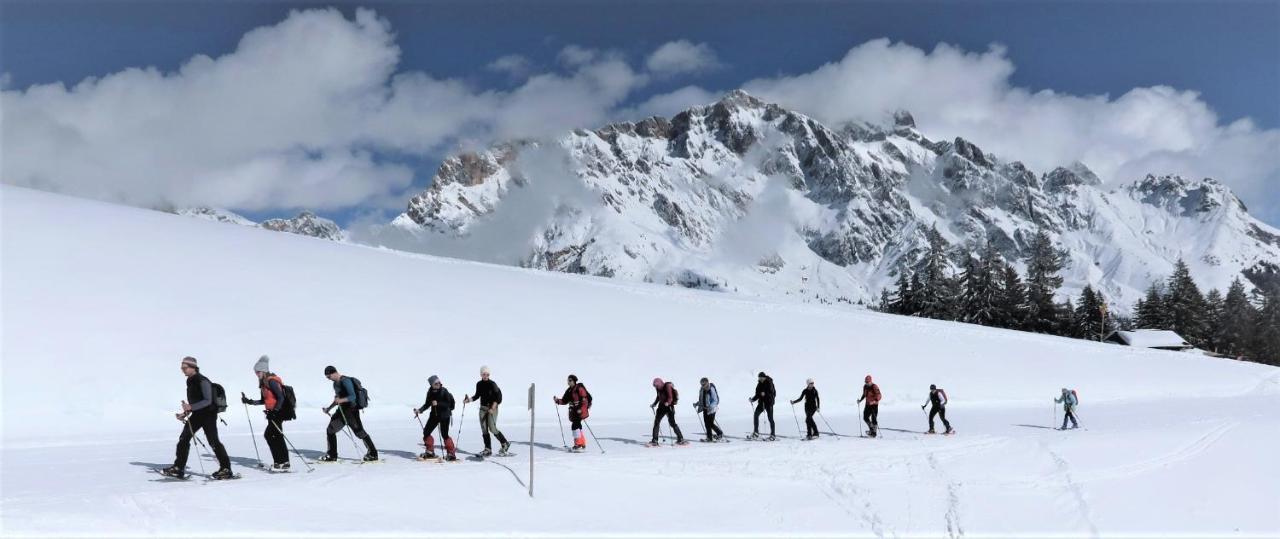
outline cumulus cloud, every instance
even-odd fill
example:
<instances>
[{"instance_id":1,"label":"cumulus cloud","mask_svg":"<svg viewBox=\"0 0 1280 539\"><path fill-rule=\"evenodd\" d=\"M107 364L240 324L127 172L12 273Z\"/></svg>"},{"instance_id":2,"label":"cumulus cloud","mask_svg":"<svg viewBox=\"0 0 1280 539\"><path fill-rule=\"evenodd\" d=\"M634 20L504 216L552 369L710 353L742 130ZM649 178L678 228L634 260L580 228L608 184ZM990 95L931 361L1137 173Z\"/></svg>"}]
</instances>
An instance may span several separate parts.
<instances>
[{"instance_id":1,"label":"cumulus cloud","mask_svg":"<svg viewBox=\"0 0 1280 539\"><path fill-rule=\"evenodd\" d=\"M666 43L654 51L646 60L646 66L648 70L656 74L667 75L698 72L718 68L720 64L715 53L711 47L704 43L695 44L687 40L678 40Z\"/></svg>"},{"instance_id":2,"label":"cumulus cloud","mask_svg":"<svg viewBox=\"0 0 1280 539\"><path fill-rule=\"evenodd\" d=\"M807 113L824 122L867 121L884 122L894 109L911 110L925 135L943 140L960 135L1003 157L1022 160L1039 171L1080 160L1111 183L1134 181L1149 173L1176 173L1197 177L1213 177L1232 187L1260 218L1280 222L1280 129L1261 129L1246 119L1225 125L1196 92L1160 86L1133 89L1119 96L1063 94L1049 90L1034 92L1010 84L1015 67L1003 47L993 46L982 52L971 52L943 44L929 51L880 38L853 48L840 60L803 74L754 80L745 84L746 89L768 100Z\"/></svg>"},{"instance_id":3,"label":"cumulus cloud","mask_svg":"<svg viewBox=\"0 0 1280 539\"><path fill-rule=\"evenodd\" d=\"M478 89L458 80L436 78L425 72L396 72L400 55L390 24L370 10L359 9L351 20L329 9L292 12L283 22L247 32L234 51L216 58L202 55L191 58L176 71L165 73L153 68L129 69L67 87L59 83L0 92L5 160L0 165L0 179L8 183L144 206L212 205L250 211L289 208L330 209L367 205L402 206L414 171L384 155L437 156L463 144L485 144L496 139L546 136L605 122L625 99L649 79L617 57L578 47L567 48L565 72L536 74L509 91Z\"/></svg>"}]
</instances>

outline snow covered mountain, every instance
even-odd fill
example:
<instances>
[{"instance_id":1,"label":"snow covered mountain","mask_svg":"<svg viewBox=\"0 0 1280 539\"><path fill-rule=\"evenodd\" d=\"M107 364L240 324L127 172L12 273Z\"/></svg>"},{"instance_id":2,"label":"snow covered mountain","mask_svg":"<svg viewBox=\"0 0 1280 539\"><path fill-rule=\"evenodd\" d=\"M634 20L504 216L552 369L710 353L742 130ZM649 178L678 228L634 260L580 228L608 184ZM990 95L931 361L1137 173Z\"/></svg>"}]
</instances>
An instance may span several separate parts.
<instances>
[{"instance_id":1,"label":"snow covered mountain","mask_svg":"<svg viewBox=\"0 0 1280 539\"><path fill-rule=\"evenodd\" d=\"M1203 287L1225 288L1232 278L1280 261L1280 232L1250 216L1241 200L1215 180L1153 175L1109 189L1081 162L1037 174L1011 156L993 156L964 138L938 142L922 136L909 112L896 112L893 125L850 124L832 127L737 90L716 103L687 110L669 119L660 117L573 132L553 141L515 141L447 158L428 189L414 197L391 226L423 240L514 244L487 250L478 244L470 257L536 268L734 292L761 297L791 297L809 301L869 302L903 270L917 265L927 244L925 232L934 225L949 243L955 269L984 242L990 242L1008 259L1021 260L1035 231L1047 230L1066 256L1064 293L1075 295L1087 283L1099 289L1121 310L1131 307L1151 281L1166 277L1181 256Z\"/></svg>"},{"instance_id":2,"label":"snow covered mountain","mask_svg":"<svg viewBox=\"0 0 1280 539\"><path fill-rule=\"evenodd\" d=\"M175 210L175 214L217 222L258 227L274 231L291 233L339 242L346 241L348 235L341 227L331 220L320 217L309 211L304 211L294 218L286 219L271 219L258 223L225 209L204 207L195 207Z\"/></svg>"}]
</instances>

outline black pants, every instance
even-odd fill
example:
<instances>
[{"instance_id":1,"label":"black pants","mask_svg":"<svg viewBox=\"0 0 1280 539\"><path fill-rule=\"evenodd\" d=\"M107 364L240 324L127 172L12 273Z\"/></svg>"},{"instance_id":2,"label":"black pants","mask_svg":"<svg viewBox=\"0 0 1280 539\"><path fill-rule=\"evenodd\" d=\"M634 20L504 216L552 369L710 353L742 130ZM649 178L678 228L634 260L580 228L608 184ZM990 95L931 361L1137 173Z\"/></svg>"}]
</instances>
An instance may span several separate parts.
<instances>
[{"instance_id":1,"label":"black pants","mask_svg":"<svg viewBox=\"0 0 1280 539\"><path fill-rule=\"evenodd\" d=\"M271 414L267 414L267 419L268 425L263 434L275 464L283 464L289 461L288 452L284 435L282 431L283 422L276 418Z\"/></svg>"},{"instance_id":2,"label":"black pants","mask_svg":"<svg viewBox=\"0 0 1280 539\"><path fill-rule=\"evenodd\" d=\"M209 446L213 450L220 468L230 469L230 460L224 446L220 441L217 429L217 414L212 411L199 411L191 414L182 429L176 448L176 455L174 466L180 469L184 469L189 456L189 452L195 432L203 430Z\"/></svg>"},{"instance_id":3,"label":"black pants","mask_svg":"<svg viewBox=\"0 0 1280 539\"><path fill-rule=\"evenodd\" d=\"M770 430L770 435L774 437L776 429L773 412L773 404L766 405L763 400L757 401L757 405L754 413L753 422L753 432L759 434L759 418L762 412L767 414L767 418L769 422Z\"/></svg>"},{"instance_id":4,"label":"black pants","mask_svg":"<svg viewBox=\"0 0 1280 539\"><path fill-rule=\"evenodd\" d=\"M805 420L807 435L812 437L816 437L820 434L816 423L814 419L814 415L818 409L806 407L805 410L806 420Z\"/></svg>"},{"instance_id":5,"label":"black pants","mask_svg":"<svg viewBox=\"0 0 1280 539\"><path fill-rule=\"evenodd\" d=\"M371 438L363 429L358 408L341 406L331 416L331 420L326 430L327 440L327 452L329 456L337 458L337 441L336 434L344 428L349 426L356 437L363 441L367 449L368 454L376 456L377 451Z\"/></svg>"},{"instance_id":6,"label":"black pants","mask_svg":"<svg viewBox=\"0 0 1280 539\"><path fill-rule=\"evenodd\" d=\"M451 416L439 417L432 413L425 424L423 435L424 440L431 435L434 430L439 427L442 442L451 438L450 433L449 435Z\"/></svg>"},{"instance_id":7,"label":"black pants","mask_svg":"<svg viewBox=\"0 0 1280 539\"><path fill-rule=\"evenodd\" d=\"M864 423L865 421L872 431L876 430L878 426L878 404L867 404L864 408L863 417Z\"/></svg>"},{"instance_id":8,"label":"black pants","mask_svg":"<svg viewBox=\"0 0 1280 539\"><path fill-rule=\"evenodd\" d=\"M713 431L715 437L722 437L723 433L716 423L715 419L716 415L715 413L704 413L704 423L708 441L709 440L713 439Z\"/></svg>"},{"instance_id":9,"label":"black pants","mask_svg":"<svg viewBox=\"0 0 1280 539\"><path fill-rule=\"evenodd\" d=\"M1078 428L1079 425L1074 413L1073 407L1069 406L1064 406L1064 416L1061 429L1066 429L1066 426L1069 419L1073 426L1073 427Z\"/></svg>"},{"instance_id":10,"label":"black pants","mask_svg":"<svg viewBox=\"0 0 1280 539\"><path fill-rule=\"evenodd\" d=\"M930 409L928 418L929 428L931 432L935 430L935 424L934 419L935 415L939 417L947 431L951 430L951 426L945 416L945 406L935 406Z\"/></svg>"},{"instance_id":11,"label":"black pants","mask_svg":"<svg viewBox=\"0 0 1280 539\"><path fill-rule=\"evenodd\" d=\"M652 432L652 441L656 443L659 436L660 423L665 416L668 420L670 426L674 432L678 442L683 440L682 433L674 418L674 409L665 405L659 405L655 414Z\"/></svg>"}]
</instances>

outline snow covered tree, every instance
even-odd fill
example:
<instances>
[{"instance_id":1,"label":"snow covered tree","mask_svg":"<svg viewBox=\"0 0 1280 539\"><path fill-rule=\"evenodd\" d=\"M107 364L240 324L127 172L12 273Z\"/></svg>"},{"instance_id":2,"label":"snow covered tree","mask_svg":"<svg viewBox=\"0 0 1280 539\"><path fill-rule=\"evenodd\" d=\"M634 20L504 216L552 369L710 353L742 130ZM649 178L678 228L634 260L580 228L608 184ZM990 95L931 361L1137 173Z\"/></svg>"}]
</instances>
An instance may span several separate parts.
<instances>
[{"instance_id":1,"label":"snow covered tree","mask_svg":"<svg viewBox=\"0 0 1280 539\"><path fill-rule=\"evenodd\" d=\"M1204 298L1191 276L1188 267L1180 258L1175 265L1174 273L1169 277L1167 286L1168 292L1163 298L1162 305L1170 330L1177 332L1191 343L1201 347L1205 341L1205 315L1206 307Z\"/></svg>"},{"instance_id":2,"label":"snow covered tree","mask_svg":"<svg viewBox=\"0 0 1280 539\"><path fill-rule=\"evenodd\" d=\"M996 326L997 312L997 303L999 292L999 281L998 266L1001 261L997 252L989 242L983 249L980 258L969 257L966 261L965 268L959 279L960 296L959 301L959 316L962 321L988 326Z\"/></svg>"},{"instance_id":3,"label":"snow covered tree","mask_svg":"<svg viewBox=\"0 0 1280 539\"><path fill-rule=\"evenodd\" d=\"M1061 256L1054 246L1050 237L1045 231L1041 230L1032 238L1027 259L1027 275L1026 279L1027 297L1027 309L1026 330L1045 333L1056 333L1060 326L1059 305L1055 303L1054 296L1063 281L1059 273L1063 267Z\"/></svg>"}]
</instances>

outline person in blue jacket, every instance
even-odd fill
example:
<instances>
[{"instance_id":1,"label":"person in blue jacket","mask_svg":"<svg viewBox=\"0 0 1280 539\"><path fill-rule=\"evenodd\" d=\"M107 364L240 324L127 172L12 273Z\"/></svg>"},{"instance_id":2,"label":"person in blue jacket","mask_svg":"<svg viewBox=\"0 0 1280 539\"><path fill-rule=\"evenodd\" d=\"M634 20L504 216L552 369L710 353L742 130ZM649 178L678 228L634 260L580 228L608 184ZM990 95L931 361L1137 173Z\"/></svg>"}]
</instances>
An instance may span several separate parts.
<instances>
[{"instance_id":1,"label":"person in blue jacket","mask_svg":"<svg viewBox=\"0 0 1280 539\"><path fill-rule=\"evenodd\" d=\"M327 366L324 371L326 377L333 382L335 397L332 403L322 410L327 414L334 407L338 407L338 413L332 414L330 422L326 430L327 444L327 453L318 459L323 462L332 462L338 459L336 434L345 427L350 427L355 436L364 441L367 451L363 461L378 461L378 453L371 438L363 429L355 386L350 377L344 376L337 371L334 366Z\"/></svg>"},{"instance_id":2,"label":"person in blue jacket","mask_svg":"<svg viewBox=\"0 0 1280 539\"><path fill-rule=\"evenodd\" d=\"M700 381L701 388L698 400L694 404L696 411L703 413L706 436L704 441L711 442L723 440L724 434L716 423L716 414L718 410L719 398L715 384L709 382L709 378L703 377Z\"/></svg>"},{"instance_id":3,"label":"person in blue jacket","mask_svg":"<svg viewBox=\"0 0 1280 539\"><path fill-rule=\"evenodd\" d=\"M1075 415L1075 409L1078 404L1078 398L1075 391L1067 388L1062 388L1060 397L1054 399L1055 403L1062 403L1064 408L1064 417L1060 430L1066 430L1068 419L1071 423L1073 429L1079 427L1077 419Z\"/></svg>"}]
</instances>

